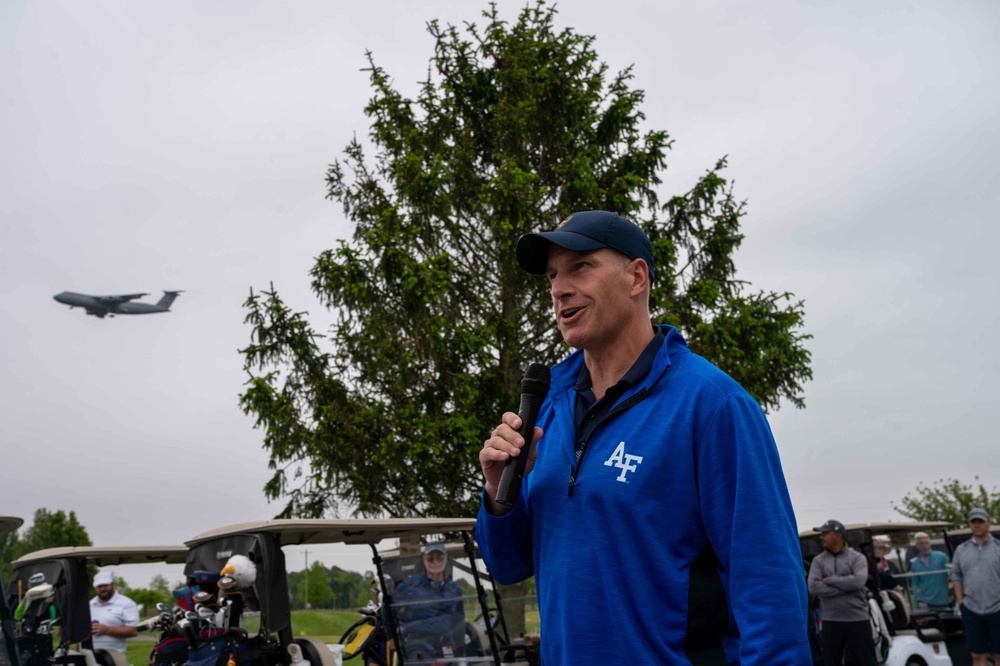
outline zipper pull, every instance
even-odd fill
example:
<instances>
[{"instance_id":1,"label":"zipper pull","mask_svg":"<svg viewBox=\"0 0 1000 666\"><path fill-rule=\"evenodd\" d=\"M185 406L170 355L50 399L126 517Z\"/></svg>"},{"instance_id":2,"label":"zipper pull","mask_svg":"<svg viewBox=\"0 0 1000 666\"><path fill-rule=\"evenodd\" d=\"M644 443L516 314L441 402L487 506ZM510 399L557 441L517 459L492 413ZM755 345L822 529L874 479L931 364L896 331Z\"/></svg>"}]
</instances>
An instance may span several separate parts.
<instances>
[{"instance_id":1,"label":"zipper pull","mask_svg":"<svg viewBox=\"0 0 1000 666\"><path fill-rule=\"evenodd\" d=\"M568 497L573 497L575 480L575 475L571 475L568 488Z\"/></svg>"}]
</instances>

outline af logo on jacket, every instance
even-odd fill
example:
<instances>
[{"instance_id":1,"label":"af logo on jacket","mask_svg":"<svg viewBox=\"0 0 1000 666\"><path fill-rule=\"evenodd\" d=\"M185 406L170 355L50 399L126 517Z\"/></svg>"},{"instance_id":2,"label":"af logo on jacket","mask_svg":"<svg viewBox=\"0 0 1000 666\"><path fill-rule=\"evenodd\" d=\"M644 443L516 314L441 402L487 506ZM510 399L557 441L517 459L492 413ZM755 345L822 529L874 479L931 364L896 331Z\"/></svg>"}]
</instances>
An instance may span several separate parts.
<instances>
[{"instance_id":1,"label":"af logo on jacket","mask_svg":"<svg viewBox=\"0 0 1000 666\"><path fill-rule=\"evenodd\" d=\"M629 483L626 475L630 472L635 472L638 465L642 463L643 457L625 453L625 442L621 441L615 449L611 456L604 462L604 466L613 466L622 470L616 480L623 483Z\"/></svg>"}]
</instances>

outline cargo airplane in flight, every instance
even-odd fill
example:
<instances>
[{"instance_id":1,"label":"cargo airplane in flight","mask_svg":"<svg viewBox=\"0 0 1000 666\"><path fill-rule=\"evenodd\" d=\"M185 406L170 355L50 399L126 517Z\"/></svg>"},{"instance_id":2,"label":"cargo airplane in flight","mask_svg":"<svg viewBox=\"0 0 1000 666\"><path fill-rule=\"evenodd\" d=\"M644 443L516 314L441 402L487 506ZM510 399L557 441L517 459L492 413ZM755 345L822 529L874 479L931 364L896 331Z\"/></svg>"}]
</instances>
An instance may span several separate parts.
<instances>
[{"instance_id":1,"label":"cargo airplane in flight","mask_svg":"<svg viewBox=\"0 0 1000 666\"><path fill-rule=\"evenodd\" d=\"M77 307L85 308L87 314L102 318L107 315L114 316L118 314L144 314L168 312L172 303L181 291L163 291L164 295L156 304L146 303L132 303L133 300L148 295L144 293L107 296L97 296L68 292L62 292L54 296L55 300L72 308Z\"/></svg>"}]
</instances>

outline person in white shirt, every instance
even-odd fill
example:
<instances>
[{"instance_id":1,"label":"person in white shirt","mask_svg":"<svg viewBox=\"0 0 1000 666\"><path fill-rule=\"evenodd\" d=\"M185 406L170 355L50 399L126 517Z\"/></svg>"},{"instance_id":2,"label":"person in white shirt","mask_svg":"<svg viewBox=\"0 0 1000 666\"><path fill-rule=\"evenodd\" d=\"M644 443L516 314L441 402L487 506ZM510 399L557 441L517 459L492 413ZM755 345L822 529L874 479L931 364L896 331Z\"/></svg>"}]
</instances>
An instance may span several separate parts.
<instances>
[{"instance_id":1,"label":"person in white shirt","mask_svg":"<svg viewBox=\"0 0 1000 666\"><path fill-rule=\"evenodd\" d=\"M97 572L93 582L96 594L90 601L90 611L92 623L93 648L115 649L124 652L127 644L126 639L137 635L136 627L139 622L139 611L134 601L116 591L111 572Z\"/></svg>"}]
</instances>

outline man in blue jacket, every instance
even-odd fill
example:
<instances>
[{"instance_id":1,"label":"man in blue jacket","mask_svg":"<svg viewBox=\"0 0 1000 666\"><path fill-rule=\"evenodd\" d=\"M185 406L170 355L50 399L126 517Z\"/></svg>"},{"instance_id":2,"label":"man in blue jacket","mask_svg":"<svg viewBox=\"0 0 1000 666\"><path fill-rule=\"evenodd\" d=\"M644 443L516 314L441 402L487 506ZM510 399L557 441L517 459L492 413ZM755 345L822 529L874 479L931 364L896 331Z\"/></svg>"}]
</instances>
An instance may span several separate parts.
<instances>
[{"instance_id":1,"label":"man in blue jacket","mask_svg":"<svg viewBox=\"0 0 1000 666\"><path fill-rule=\"evenodd\" d=\"M436 542L425 546L423 557L424 570L409 577L402 582L393 594L394 609L402 632L408 659L413 659L417 652L427 657L453 657L464 656L465 621L461 589L447 572L447 551L444 543Z\"/></svg>"},{"instance_id":2,"label":"man in blue jacket","mask_svg":"<svg viewBox=\"0 0 1000 666\"><path fill-rule=\"evenodd\" d=\"M590 211L571 215L554 231L521 236L517 248L518 263L529 273L548 275L556 322L566 343L579 350L552 368L551 388L542 406L529 450L516 430L522 425L516 413L506 412L479 454L486 484L476 532L486 565L500 583L512 583L535 575L540 608L542 662L549 666L589 663L799 665L811 663L806 633L807 600L794 518L775 443L760 407L732 378L690 350L675 328L650 324L648 300L654 269L650 240L636 224L611 212ZM513 508L494 501L505 460L517 455L529 455L523 487Z\"/></svg>"}]
</instances>

